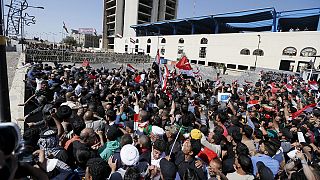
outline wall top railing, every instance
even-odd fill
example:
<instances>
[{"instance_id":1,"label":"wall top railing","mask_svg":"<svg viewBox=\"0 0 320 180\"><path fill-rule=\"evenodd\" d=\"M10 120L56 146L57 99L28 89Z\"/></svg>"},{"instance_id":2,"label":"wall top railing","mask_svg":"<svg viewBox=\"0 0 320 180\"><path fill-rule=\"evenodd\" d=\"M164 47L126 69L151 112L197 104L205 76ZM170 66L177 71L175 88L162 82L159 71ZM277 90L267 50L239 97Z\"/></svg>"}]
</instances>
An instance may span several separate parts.
<instances>
[{"instance_id":1,"label":"wall top railing","mask_svg":"<svg viewBox=\"0 0 320 180\"><path fill-rule=\"evenodd\" d=\"M122 63L149 63L151 58L151 57L147 55L137 54L116 53L106 52L81 52L66 50L49 50L31 49L27 49L25 53L26 57L26 62L40 62L38 61L47 62L69 62L73 63L82 62L87 59L90 63L105 63L109 62Z\"/></svg>"}]
</instances>

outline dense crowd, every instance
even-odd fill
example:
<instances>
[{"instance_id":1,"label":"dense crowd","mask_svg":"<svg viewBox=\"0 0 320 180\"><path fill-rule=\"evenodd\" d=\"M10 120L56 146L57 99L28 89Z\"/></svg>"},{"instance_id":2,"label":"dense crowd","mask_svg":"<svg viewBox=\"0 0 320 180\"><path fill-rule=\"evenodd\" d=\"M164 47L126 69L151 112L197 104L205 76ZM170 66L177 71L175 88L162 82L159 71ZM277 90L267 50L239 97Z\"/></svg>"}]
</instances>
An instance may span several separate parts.
<instances>
[{"instance_id":1,"label":"dense crowd","mask_svg":"<svg viewBox=\"0 0 320 180\"><path fill-rule=\"evenodd\" d=\"M313 180L320 179L320 140L319 136L320 110L317 105L319 93L314 84L310 85L297 76L270 72L262 72L259 81L240 84L236 81L231 84L226 84L215 77L201 81L195 78L189 78L177 73L170 74L165 90L160 80L157 69L153 69L131 72L124 69L95 69L88 67L65 66L60 63L52 66L35 62L28 70L26 84L34 94L23 105L34 104L37 108L25 116L26 128L23 136L25 145L32 150L37 171L45 172L49 179L59 179L128 180L143 179L168 180L179 179L183 180L210 179L259 179L263 180L278 179L304 179ZM231 93L227 100L221 101L219 97L221 93ZM143 74L145 75L143 81L136 79ZM36 114L40 114L41 119L33 118Z\"/></svg>"}]
</instances>

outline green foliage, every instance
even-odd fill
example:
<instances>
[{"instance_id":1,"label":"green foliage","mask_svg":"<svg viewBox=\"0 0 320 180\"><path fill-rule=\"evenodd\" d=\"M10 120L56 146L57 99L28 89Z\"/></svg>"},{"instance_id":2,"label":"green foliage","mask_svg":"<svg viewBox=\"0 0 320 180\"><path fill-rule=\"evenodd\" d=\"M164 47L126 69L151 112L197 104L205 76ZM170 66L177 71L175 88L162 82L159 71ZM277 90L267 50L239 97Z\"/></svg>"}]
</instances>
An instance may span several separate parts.
<instances>
[{"instance_id":1,"label":"green foliage","mask_svg":"<svg viewBox=\"0 0 320 180\"><path fill-rule=\"evenodd\" d=\"M73 37L68 36L62 40L62 42L68 45L75 46L77 46L77 42L76 41Z\"/></svg>"}]
</instances>

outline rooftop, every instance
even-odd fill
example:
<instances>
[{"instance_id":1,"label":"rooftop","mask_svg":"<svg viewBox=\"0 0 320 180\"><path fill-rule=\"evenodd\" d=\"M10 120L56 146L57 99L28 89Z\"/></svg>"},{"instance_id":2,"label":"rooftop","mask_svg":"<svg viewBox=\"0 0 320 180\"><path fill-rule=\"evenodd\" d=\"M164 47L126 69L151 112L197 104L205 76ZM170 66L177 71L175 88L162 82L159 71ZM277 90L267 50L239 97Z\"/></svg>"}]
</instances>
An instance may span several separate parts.
<instances>
[{"instance_id":1,"label":"rooftop","mask_svg":"<svg viewBox=\"0 0 320 180\"><path fill-rule=\"evenodd\" d=\"M320 8L315 8L285 11L277 12L275 8L271 7L266 8L218 14L204 16L170 20L158 22L141 24L130 26L136 30L138 36L178 35L199 34L237 33L248 32L256 32L269 31L273 32L282 31L288 31L291 29L296 29L312 31L319 31L320 29L319 24Z\"/></svg>"}]
</instances>

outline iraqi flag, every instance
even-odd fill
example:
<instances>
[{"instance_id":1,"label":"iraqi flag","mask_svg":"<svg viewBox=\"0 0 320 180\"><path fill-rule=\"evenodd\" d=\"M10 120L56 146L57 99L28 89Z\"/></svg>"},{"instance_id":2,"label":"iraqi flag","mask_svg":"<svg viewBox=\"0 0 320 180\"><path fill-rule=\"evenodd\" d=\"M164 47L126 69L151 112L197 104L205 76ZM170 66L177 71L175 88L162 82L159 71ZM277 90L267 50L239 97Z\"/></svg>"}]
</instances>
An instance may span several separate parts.
<instances>
[{"instance_id":1,"label":"iraqi flag","mask_svg":"<svg viewBox=\"0 0 320 180\"><path fill-rule=\"evenodd\" d=\"M140 106L136 105L134 107L134 113L135 111L134 118L134 131L137 131L138 130L139 120L139 107Z\"/></svg>"},{"instance_id":2,"label":"iraqi flag","mask_svg":"<svg viewBox=\"0 0 320 180\"><path fill-rule=\"evenodd\" d=\"M247 109L248 109L260 103L259 102L258 100L250 100L247 105Z\"/></svg>"},{"instance_id":3,"label":"iraqi flag","mask_svg":"<svg viewBox=\"0 0 320 180\"><path fill-rule=\"evenodd\" d=\"M288 92L292 93L293 88L291 84L286 84L286 89L287 87Z\"/></svg>"},{"instance_id":4,"label":"iraqi flag","mask_svg":"<svg viewBox=\"0 0 320 180\"><path fill-rule=\"evenodd\" d=\"M318 90L318 86L317 81L308 81L309 87L310 85L311 90L316 90L317 91Z\"/></svg>"},{"instance_id":5,"label":"iraqi flag","mask_svg":"<svg viewBox=\"0 0 320 180\"><path fill-rule=\"evenodd\" d=\"M189 61L186 56L183 56L180 60L176 65L177 68L181 70L189 71L193 69L192 68L189 62Z\"/></svg>"},{"instance_id":6,"label":"iraqi flag","mask_svg":"<svg viewBox=\"0 0 320 180\"><path fill-rule=\"evenodd\" d=\"M162 91L165 92L166 92L168 78L170 73L169 72L167 65L164 65L165 69L165 71L163 77L161 88Z\"/></svg>"},{"instance_id":7,"label":"iraqi flag","mask_svg":"<svg viewBox=\"0 0 320 180\"><path fill-rule=\"evenodd\" d=\"M162 81L162 77L161 73L162 75L160 68L160 53L158 48L156 56L152 65L152 69L154 69L156 74L159 76L159 80Z\"/></svg>"},{"instance_id":8,"label":"iraqi flag","mask_svg":"<svg viewBox=\"0 0 320 180\"><path fill-rule=\"evenodd\" d=\"M140 84L144 81L145 77L145 74L141 74L137 76L136 76L134 80L135 80L136 83Z\"/></svg>"},{"instance_id":9,"label":"iraqi flag","mask_svg":"<svg viewBox=\"0 0 320 180\"><path fill-rule=\"evenodd\" d=\"M136 41L132 38L130 38L130 42L134 44L135 42Z\"/></svg>"},{"instance_id":10,"label":"iraqi flag","mask_svg":"<svg viewBox=\"0 0 320 180\"><path fill-rule=\"evenodd\" d=\"M161 74L160 69L160 55L159 50L158 48L157 54L152 65L152 69L154 69L156 74L160 76L158 77L161 78L161 76L160 72Z\"/></svg>"},{"instance_id":11,"label":"iraqi flag","mask_svg":"<svg viewBox=\"0 0 320 180\"><path fill-rule=\"evenodd\" d=\"M192 68L189 62L189 61L186 56L183 56L180 60L176 65L176 66L179 70L182 75L184 75L184 78L193 77L194 77L194 72L193 74Z\"/></svg>"},{"instance_id":12,"label":"iraqi flag","mask_svg":"<svg viewBox=\"0 0 320 180\"><path fill-rule=\"evenodd\" d=\"M267 86L271 87L271 92L274 94L278 92L279 90L279 88L277 88L275 83L273 82Z\"/></svg>"},{"instance_id":13,"label":"iraqi flag","mask_svg":"<svg viewBox=\"0 0 320 180\"><path fill-rule=\"evenodd\" d=\"M264 110L271 112L269 111L274 111L275 110L274 107L268 105L268 104L264 104L261 106L265 109Z\"/></svg>"},{"instance_id":14,"label":"iraqi flag","mask_svg":"<svg viewBox=\"0 0 320 180\"><path fill-rule=\"evenodd\" d=\"M126 67L127 73L135 73L136 69L130 64L127 64L127 69Z\"/></svg>"},{"instance_id":15,"label":"iraqi flag","mask_svg":"<svg viewBox=\"0 0 320 180\"><path fill-rule=\"evenodd\" d=\"M312 105L308 105L297 111L293 113L292 113L291 117L292 115L292 119L294 119L299 116L305 111L311 110L309 109L312 108L312 109L318 104L310 104Z\"/></svg>"},{"instance_id":16,"label":"iraqi flag","mask_svg":"<svg viewBox=\"0 0 320 180\"><path fill-rule=\"evenodd\" d=\"M63 20L63 29L67 32L65 33L69 33L65 23Z\"/></svg>"}]
</instances>

